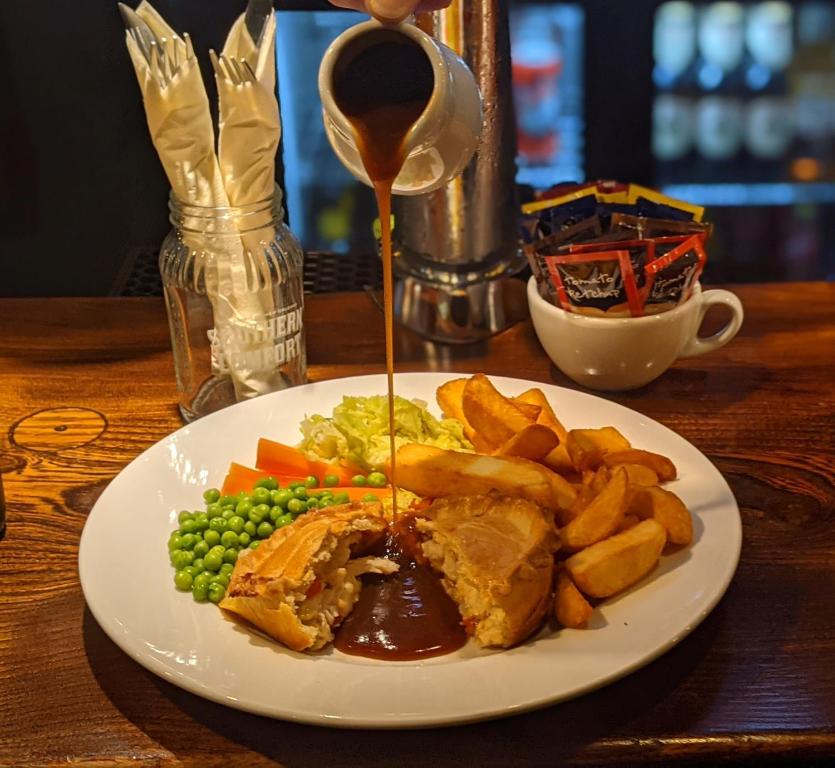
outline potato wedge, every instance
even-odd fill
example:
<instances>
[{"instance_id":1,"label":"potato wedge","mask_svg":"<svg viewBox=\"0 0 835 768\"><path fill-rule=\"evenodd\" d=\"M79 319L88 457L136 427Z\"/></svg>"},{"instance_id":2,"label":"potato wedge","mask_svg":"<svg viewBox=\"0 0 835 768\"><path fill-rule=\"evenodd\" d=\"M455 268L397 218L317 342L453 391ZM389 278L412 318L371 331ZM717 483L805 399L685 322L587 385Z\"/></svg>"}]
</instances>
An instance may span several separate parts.
<instances>
[{"instance_id":1,"label":"potato wedge","mask_svg":"<svg viewBox=\"0 0 835 768\"><path fill-rule=\"evenodd\" d=\"M510 398L510 400L517 409L521 411L524 415L532 421L536 422L541 411L541 407L535 404L528 403L517 398Z\"/></svg>"},{"instance_id":2,"label":"potato wedge","mask_svg":"<svg viewBox=\"0 0 835 768\"><path fill-rule=\"evenodd\" d=\"M465 436L471 442L478 453L492 454L497 446L491 443L478 433L466 418L463 408L463 392L468 379L461 378L447 381L436 390L436 400L443 413L446 417L456 419L462 423Z\"/></svg>"},{"instance_id":3,"label":"potato wedge","mask_svg":"<svg viewBox=\"0 0 835 768\"><path fill-rule=\"evenodd\" d=\"M560 570L557 575L554 605L555 616L558 622L564 627L577 629L585 627L592 614L593 608L578 589L569 576L564 570Z\"/></svg>"},{"instance_id":4,"label":"potato wedge","mask_svg":"<svg viewBox=\"0 0 835 768\"><path fill-rule=\"evenodd\" d=\"M605 427L597 429L577 429L569 431L566 438L566 448L573 467L578 471L582 471L586 469L596 469L602 462L604 454L611 452L621 452L629 450L631 446L627 439L613 427Z\"/></svg>"},{"instance_id":5,"label":"potato wedge","mask_svg":"<svg viewBox=\"0 0 835 768\"><path fill-rule=\"evenodd\" d=\"M627 473L621 468L617 468L603 489L574 519L561 529L560 534L564 546L571 550L580 550L606 538L617 530L624 516L627 506Z\"/></svg>"},{"instance_id":6,"label":"potato wedge","mask_svg":"<svg viewBox=\"0 0 835 768\"><path fill-rule=\"evenodd\" d=\"M577 495L568 510L559 510L558 521L561 525L566 525L580 514L602 490L610 478L610 469L601 466L595 473L588 469L584 474L584 479L577 489Z\"/></svg>"},{"instance_id":7,"label":"potato wedge","mask_svg":"<svg viewBox=\"0 0 835 768\"><path fill-rule=\"evenodd\" d=\"M631 586L649 573L656 565L667 539L665 528L653 518L641 522L628 530L610 537L576 553L565 561L565 567L579 589L585 594L592 597L603 598L616 594Z\"/></svg>"},{"instance_id":8,"label":"potato wedge","mask_svg":"<svg viewBox=\"0 0 835 768\"><path fill-rule=\"evenodd\" d=\"M563 478L540 464L522 458L489 456L452 451L418 444L407 444L399 448L396 455L397 481L399 486L418 495L431 498L449 495L476 495L495 490L505 494L529 499L548 509L555 510L569 507L577 494L574 488Z\"/></svg>"},{"instance_id":9,"label":"potato wedge","mask_svg":"<svg viewBox=\"0 0 835 768\"><path fill-rule=\"evenodd\" d=\"M632 489L628 507L628 512L642 519L653 519L660 523L666 530L670 542L677 545L686 545L691 543L693 535L693 529L692 516L684 503L673 492L654 486Z\"/></svg>"},{"instance_id":10,"label":"potato wedge","mask_svg":"<svg viewBox=\"0 0 835 768\"><path fill-rule=\"evenodd\" d=\"M629 484L633 486L653 486L659 484L659 478L653 469L647 466L639 464L623 464L617 466L622 466L626 472ZM605 468L605 464L601 469ZM606 457L604 455L604 462Z\"/></svg>"},{"instance_id":11,"label":"potato wedge","mask_svg":"<svg viewBox=\"0 0 835 768\"><path fill-rule=\"evenodd\" d=\"M477 374L467 380L463 391L462 404L464 415L475 431L487 442L497 447L504 444L515 434L534 422L524 414L507 398L500 394L484 374Z\"/></svg>"},{"instance_id":12,"label":"potato wedge","mask_svg":"<svg viewBox=\"0 0 835 768\"><path fill-rule=\"evenodd\" d=\"M581 514L582 512L594 498L596 494L592 489L590 485L585 484L581 484L572 504L566 510L560 510L557 517L557 521L559 525L564 526Z\"/></svg>"},{"instance_id":13,"label":"potato wedge","mask_svg":"<svg viewBox=\"0 0 835 768\"><path fill-rule=\"evenodd\" d=\"M638 524L642 520L635 515L631 514L625 514L618 528L618 532L622 532L628 530Z\"/></svg>"},{"instance_id":14,"label":"potato wedge","mask_svg":"<svg viewBox=\"0 0 835 768\"><path fill-rule=\"evenodd\" d=\"M449 380L437 388L436 393L436 400L444 416L449 418L453 418L461 421L464 426L464 432L469 437L469 433L474 430L465 417L462 404L463 398L463 393L467 380L464 378Z\"/></svg>"},{"instance_id":15,"label":"potato wedge","mask_svg":"<svg viewBox=\"0 0 835 768\"><path fill-rule=\"evenodd\" d=\"M592 491L595 495L599 494L609 482L613 473L607 467L603 466L597 469L591 477L589 485Z\"/></svg>"},{"instance_id":16,"label":"potato wedge","mask_svg":"<svg viewBox=\"0 0 835 768\"><path fill-rule=\"evenodd\" d=\"M539 407L540 411L536 421L552 428L556 433L562 443L567 435L567 431L557 417L546 397L540 388L532 388L524 392L515 398L514 401L531 404Z\"/></svg>"},{"instance_id":17,"label":"potato wedge","mask_svg":"<svg viewBox=\"0 0 835 768\"><path fill-rule=\"evenodd\" d=\"M611 467L624 464L632 464L645 466L654 471L660 480L664 482L676 479L677 473L676 467L670 459L660 454L638 449L625 449L605 453L602 459L603 463Z\"/></svg>"},{"instance_id":18,"label":"potato wedge","mask_svg":"<svg viewBox=\"0 0 835 768\"><path fill-rule=\"evenodd\" d=\"M540 406L540 412L536 422L552 429L559 436L560 443L546 456L542 459L542 463L558 472L571 471L573 467L565 445L567 431L556 415L541 389L533 388L520 394L515 400L534 404Z\"/></svg>"},{"instance_id":19,"label":"potato wedge","mask_svg":"<svg viewBox=\"0 0 835 768\"><path fill-rule=\"evenodd\" d=\"M535 461L539 461L557 445L559 437L548 427L535 423L527 426L513 436L501 446L493 452L493 455L502 456L515 456Z\"/></svg>"}]
</instances>

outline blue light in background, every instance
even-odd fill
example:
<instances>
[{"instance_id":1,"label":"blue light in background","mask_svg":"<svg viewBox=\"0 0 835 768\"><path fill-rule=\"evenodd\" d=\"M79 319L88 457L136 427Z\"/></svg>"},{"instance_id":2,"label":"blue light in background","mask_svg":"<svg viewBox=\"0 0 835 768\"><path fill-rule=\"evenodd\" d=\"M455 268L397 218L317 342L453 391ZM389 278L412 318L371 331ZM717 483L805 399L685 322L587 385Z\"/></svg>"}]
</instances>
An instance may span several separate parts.
<instances>
[{"instance_id":1,"label":"blue light in background","mask_svg":"<svg viewBox=\"0 0 835 768\"><path fill-rule=\"evenodd\" d=\"M345 187L354 181L339 162L329 145L323 129L317 82L319 65L326 49L333 39L344 30L361 20L358 14L351 12L307 12L279 11L276 15L276 52L279 97L281 110L284 171L284 194L288 211L290 227L303 244L315 241L316 236L310 215L311 189L315 186Z\"/></svg>"}]
</instances>

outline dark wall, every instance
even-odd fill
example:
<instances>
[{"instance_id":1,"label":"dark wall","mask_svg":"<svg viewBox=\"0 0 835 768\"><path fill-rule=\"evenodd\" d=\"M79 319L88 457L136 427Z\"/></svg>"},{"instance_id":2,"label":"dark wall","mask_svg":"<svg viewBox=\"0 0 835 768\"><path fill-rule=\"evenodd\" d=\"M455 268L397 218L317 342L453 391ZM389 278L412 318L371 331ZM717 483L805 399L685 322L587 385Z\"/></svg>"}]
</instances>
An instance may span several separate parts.
<instances>
[{"instance_id":1,"label":"dark wall","mask_svg":"<svg viewBox=\"0 0 835 768\"><path fill-rule=\"evenodd\" d=\"M2 0L0 14L0 160L0 296L105 295L112 291L123 266L139 248L157 249L168 228L166 203L168 186L149 137L137 82L125 46L123 28L115 0L52 0L46 5L28 0ZM229 27L245 6L245 0L155 0L155 6L177 30L189 31L199 51L221 47ZM214 82L208 71L203 74L208 85Z\"/></svg>"},{"instance_id":2,"label":"dark wall","mask_svg":"<svg viewBox=\"0 0 835 768\"><path fill-rule=\"evenodd\" d=\"M46 4L23 0L0 0L0 173L0 296L105 295L119 289L136 254L157 250L169 226L167 220L168 185L148 135L140 94L124 43L124 31L115 0L51 0ZM650 157L646 150L650 111L651 17L658 0L631 0L630 4L599 0L581 0L586 12L586 142L587 176L650 181ZM189 31L196 46L211 101L214 83L206 53L209 48L220 49L231 24L246 6L246 0L154 0L154 5L178 31ZM327 0L276 0L278 10L328 9Z\"/></svg>"}]
</instances>

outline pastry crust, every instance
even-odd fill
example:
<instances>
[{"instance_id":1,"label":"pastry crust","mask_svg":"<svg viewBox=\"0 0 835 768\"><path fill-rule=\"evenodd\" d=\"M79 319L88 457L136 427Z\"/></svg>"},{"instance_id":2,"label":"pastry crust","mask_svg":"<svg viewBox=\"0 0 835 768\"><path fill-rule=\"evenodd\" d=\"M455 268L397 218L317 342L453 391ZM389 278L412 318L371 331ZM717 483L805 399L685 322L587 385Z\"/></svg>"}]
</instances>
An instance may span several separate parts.
<instances>
[{"instance_id":1,"label":"pastry crust","mask_svg":"<svg viewBox=\"0 0 835 768\"><path fill-rule=\"evenodd\" d=\"M509 647L522 641L539 627L550 603L554 568L554 553L559 547L558 535L548 514L532 501L493 494L438 498L416 518L416 527L423 539L421 548L435 570L441 574L444 587L458 605L466 626L472 630L476 640L483 646Z\"/></svg>"},{"instance_id":2,"label":"pastry crust","mask_svg":"<svg viewBox=\"0 0 835 768\"><path fill-rule=\"evenodd\" d=\"M319 649L333 639L333 628L350 612L359 596L361 586L357 576L363 573L392 573L399 567L387 559L376 557L351 558L353 553L365 551L385 534L387 521L380 503L355 503L308 512L293 523L279 529L257 549L242 552L235 566L226 596L219 606L245 619L288 647L298 651Z\"/></svg>"}]
</instances>

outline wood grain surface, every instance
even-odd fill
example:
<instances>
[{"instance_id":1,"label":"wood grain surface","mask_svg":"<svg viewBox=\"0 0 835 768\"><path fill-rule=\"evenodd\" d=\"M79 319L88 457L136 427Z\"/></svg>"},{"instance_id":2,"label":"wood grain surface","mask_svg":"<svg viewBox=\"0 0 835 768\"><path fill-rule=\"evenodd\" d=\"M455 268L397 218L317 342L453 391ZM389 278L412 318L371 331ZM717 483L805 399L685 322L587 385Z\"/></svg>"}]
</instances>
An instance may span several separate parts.
<instances>
[{"instance_id":1,"label":"wood grain surface","mask_svg":"<svg viewBox=\"0 0 835 768\"><path fill-rule=\"evenodd\" d=\"M740 336L720 352L681 362L644 390L609 397L667 425L704 451L729 481L741 508L745 536L740 568L723 601L692 634L653 664L600 691L538 712L484 724L424 732L349 732L288 724L234 711L184 692L149 673L121 652L93 620L80 591L76 563L79 538L87 513L107 483L136 455L181 425L175 404L168 332L162 302L154 299L2 300L0 304L0 464L6 490L8 530L0 545L0 766L288 766L452 766L745 763L825 764L835 749L835 284L783 284L735 287L747 310ZM305 312L311 380L384 371L382 317L366 294L312 296ZM483 371L578 388L550 365L527 321L480 345L441 347L400 332L397 370ZM131 542L114 542L129 558Z\"/></svg>"}]
</instances>

